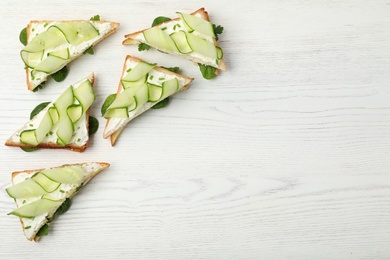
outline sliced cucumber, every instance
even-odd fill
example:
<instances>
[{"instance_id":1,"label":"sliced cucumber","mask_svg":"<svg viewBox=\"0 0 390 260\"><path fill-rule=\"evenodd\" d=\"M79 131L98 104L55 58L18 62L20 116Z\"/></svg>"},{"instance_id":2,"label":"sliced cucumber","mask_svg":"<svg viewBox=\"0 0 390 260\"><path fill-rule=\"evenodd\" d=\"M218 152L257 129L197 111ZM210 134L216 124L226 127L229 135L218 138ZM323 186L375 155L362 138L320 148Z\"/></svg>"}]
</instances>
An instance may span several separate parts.
<instances>
[{"instance_id":1,"label":"sliced cucumber","mask_svg":"<svg viewBox=\"0 0 390 260\"><path fill-rule=\"evenodd\" d=\"M117 95L117 96L113 103L108 107L107 111L112 109L128 107L134 102L134 96L137 90L134 88L129 88L127 89L126 89Z\"/></svg>"},{"instance_id":2,"label":"sliced cucumber","mask_svg":"<svg viewBox=\"0 0 390 260\"><path fill-rule=\"evenodd\" d=\"M64 200L51 200L43 198L20 207L13 211L7 214L10 214L15 215L19 217L32 219L33 218L37 216L47 212L53 209L57 208L62 204Z\"/></svg>"},{"instance_id":3,"label":"sliced cucumber","mask_svg":"<svg viewBox=\"0 0 390 260\"><path fill-rule=\"evenodd\" d=\"M119 108L108 110L105 112L104 117L107 118L128 118L129 116L128 112L128 108L126 107L122 108ZM135 103L134 101L133 103Z\"/></svg>"},{"instance_id":4,"label":"sliced cucumber","mask_svg":"<svg viewBox=\"0 0 390 260\"><path fill-rule=\"evenodd\" d=\"M122 85L124 89L135 87L141 86L141 85L145 84L147 80L148 74L146 74L146 75L140 78L139 80L135 81L129 81L121 80Z\"/></svg>"},{"instance_id":5,"label":"sliced cucumber","mask_svg":"<svg viewBox=\"0 0 390 260\"><path fill-rule=\"evenodd\" d=\"M67 41L72 45L76 46L85 41L87 41L99 35L99 33L97 29L89 22L67 22L65 23L59 23L53 26L53 27L57 27L60 31L62 31L65 36Z\"/></svg>"},{"instance_id":6,"label":"sliced cucumber","mask_svg":"<svg viewBox=\"0 0 390 260\"><path fill-rule=\"evenodd\" d=\"M57 107L52 106L54 107L50 107L48 111L50 115L53 125L55 125L59 120L59 114L56 108Z\"/></svg>"},{"instance_id":7,"label":"sliced cucumber","mask_svg":"<svg viewBox=\"0 0 390 260\"><path fill-rule=\"evenodd\" d=\"M213 28L211 23L205 20L200 18L193 15L178 12L178 13L181 17L183 19L184 23L190 32L194 30L202 34L210 36L215 38L215 36Z\"/></svg>"},{"instance_id":8,"label":"sliced cucumber","mask_svg":"<svg viewBox=\"0 0 390 260\"><path fill-rule=\"evenodd\" d=\"M67 42L65 36L62 32L62 31L57 28L53 26L50 26L47 31L43 32L36 36L23 48L22 52L31 52L29 53L41 51L47 49L51 49L57 46L59 46Z\"/></svg>"},{"instance_id":9,"label":"sliced cucumber","mask_svg":"<svg viewBox=\"0 0 390 260\"><path fill-rule=\"evenodd\" d=\"M191 33L186 33L187 39L188 39L188 43L193 51L202 55L213 59L213 60L217 59L217 50L214 44L211 43Z\"/></svg>"},{"instance_id":10,"label":"sliced cucumber","mask_svg":"<svg viewBox=\"0 0 390 260\"><path fill-rule=\"evenodd\" d=\"M41 143L44 139L51 129L53 125L52 120L49 113L47 112L46 112L41 121L39 125L35 131L36 131L36 138L38 143Z\"/></svg>"},{"instance_id":11,"label":"sliced cucumber","mask_svg":"<svg viewBox=\"0 0 390 260\"><path fill-rule=\"evenodd\" d=\"M186 34L184 31L179 31L171 34L170 36L174 41L176 45L176 46L180 53L187 54L193 52L188 42Z\"/></svg>"},{"instance_id":12,"label":"sliced cucumber","mask_svg":"<svg viewBox=\"0 0 390 260\"><path fill-rule=\"evenodd\" d=\"M222 59L223 57L223 51L219 46L215 46L217 51L217 57L218 59Z\"/></svg>"},{"instance_id":13,"label":"sliced cucumber","mask_svg":"<svg viewBox=\"0 0 390 260\"><path fill-rule=\"evenodd\" d=\"M47 193L45 189L32 179L28 179L24 181L14 185L6 189L6 191L10 197L15 198L26 198L40 196Z\"/></svg>"},{"instance_id":14,"label":"sliced cucumber","mask_svg":"<svg viewBox=\"0 0 390 260\"><path fill-rule=\"evenodd\" d=\"M148 29L143 32L146 41L151 45L155 46L164 50L174 51L178 51L178 50L174 42L171 37L158 27L157 26Z\"/></svg>"},{"instance_id":15,"label":"sliced cucumber","mask_svg":"<svg viewBox=\"0 0 390 260\"><path fill-rule=\"evenodd\" d=\"M35 129L31 129L29 130L25 130L21 132L20 137L20 141L24 144L30 145L32 146L36 146L40 143L37 141Z\"/></svg>"},{"instance_id":16,"label":"sliced cucumber","mask_svg":"<svg viewBox=\"0 0 390 260\"><path fill-rule=\"evenodd\" d=\"M67 108L67 113L70 119L73 124L75 123L82 117L83 113L83 108L82 106L77 104L73 104Z\"/></svg>"},{"instance_id":17,"label":"sliced cucumber","mask_svg":"<svg viewBox=\"0 0 390 260\"><path fill-rule=\"evenodd\" d=\"M81 105L83 109L83 113L85 113L95 100L95 95L92 84L91 83L89 80L87 80L82 83L78 87L74 89L74 95Z\"/></svg>"},{"instance_id":18,"label":"sliced cucumber","mask_svg":"<svg viewBox=\"0 0 390 260\"><path fill-rule=\"evenodd\" d=\"M42 171L42 172L45 176L53 181L60 183L69 184L78 184L82 182L84 177L84 169L79 166L67 166L69 167L57 168L47 169Z\"/></svg>"},{"instance_id":19,"label":"sliced cucumber","mask_svg":"<svg viewBox=\"0 0 390 260\"><path fill-rule=\"evenodd\" d=\"M153 102L155 102L161 99L162 95L162 90L163 90L161 86L158 86L153 84L147 83L148 87L149 93L148 101Z\"/></svg>"},{"instance_id":20,"label":"sliced cucumber","mask_svg":"<svg viewBox=\"0 0 390 260\"><path fill-rule=\"evenodd\" d=\"M41 62L35 67L35 71L38 71L50 74L60 69L65 66L65 64L69 61L56 56L49 56Z\"/></svg>"},{"instance_id":21,"label":"sliced cucumber","mask_svg":"<svg viewBox=\"0 0 390 260\"><path fill-rule=\"evenodd\" d=\"M60 58L66 60L70 58L69 48L64 48L66 49L56 50L58 51L53 51L48 53L48 56L55 56Z\"/></svg>"},{"instance_id":22,"label":"sliced cucumber","mask_svg":"<svg viewBox=\"0 0 390 260\"><path fill-rule=\"evenodd\" d=\"M22 51L21 54L22 59L27 67L34 68L42 61L44 50L40 50L42 51L34 52L30 52Z\"/></svg>"},{"instance_id":23,"label":"sliced cucumber","mask_svg":"<svg viewBox=\"0 0 390 260\"><path fill-rule=\"evenodd\" d=\"M134 82L142 80L156 65L157 64L152 64L146 63L148 62L141 61L133 68L132 68L130 72L125 75L122 79L122 81Z\"/></svg>"},{"instance_id":24,"label":"sliced cucumber","mask_svg":"<svg viewBox=\"0 0 390 260\"><path fill-rule=\"evenodd\" d=\"M136 93L134 97L134 98L136 102L136 106L133 108L129 108L129 111L132 111L142 106L147 102L148 102L148 96L149 98L148 90L148 86L149 85L145 84L139 88Z\"/></svg>"},{"instance_id":25,"label":"sliced cucumber","mask_svg":"<svg viewBox=\"0 0 390 260\"><path fill-rule=\"evenodd\" d=\"M177 92L179 84L179 83L177 78L173 78L173 79L163 82L162 89L162 95L161 99L164 99L169 96Z\"/></svg>"},{"instance_id":26,"label":"sliced cucumber","mask_svg":"<svg viewBox=\"0 0 390 260\"><path fill-rule=\"evenodd\" d=\"M71 141L74 131L74 125L70 118L68 117L63 117L63 119L61 119L59 123L59 127L56 133L57 137L59 138L60 142L56 142L60 145L63 146L67 144Z\"/></svg>"},{"instance_id":27,"label":"sliced cucumber","mask_svg":"<svg viewBox=\"0 0 390 260\"><path fill-rule=\"evenodd\" d=\"M33 175L32 179L33 180L41 186L46 192L50 193L56 190L61 184L53 181L47 177L42 173L39 172Z\"/></svg>"}]
</instances>

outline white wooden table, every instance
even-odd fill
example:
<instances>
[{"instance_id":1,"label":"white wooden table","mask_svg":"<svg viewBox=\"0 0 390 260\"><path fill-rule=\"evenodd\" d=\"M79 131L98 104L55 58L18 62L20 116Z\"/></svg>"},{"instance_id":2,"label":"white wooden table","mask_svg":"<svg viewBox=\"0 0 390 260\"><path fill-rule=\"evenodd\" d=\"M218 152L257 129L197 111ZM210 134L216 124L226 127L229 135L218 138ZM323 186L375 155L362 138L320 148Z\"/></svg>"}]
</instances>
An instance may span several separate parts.
<instances>
[{"instance_id":1,"label":"white wooden table","mask_svg":"<svg viewBox=\"0 0 390 260\"><path fill-rule=\"evenodd\" d=\"M70 0L57 3L48 0L32 1L2 0L0 4L1 29L0 52L0 125L0 141L4 141L27 120L30 112L37 104L54 99L68 85L77 81L91 72L95 71L97 98L91 112L100 120L100 128L85 153L45 150L26 153L17 148L0 146L0 259L390 259L390 0L310 1L306 0L242 1L113 1ZM93 56L86 55L71 64L69 77L62 83L49 82L43 91L31 93L26 89L22 62L20 56L19 31L32 19L88 19L95 14L121 23L118 32L98 45ZM72 208L51 226L51 233L37 244L24 239L18 218L5 215L15 206L4 190L10 183L11 171L53 166L84 161L105 161L111 163L111 167L99 175L74 198ZM177 94L167 108L147 112L128 126L114 148L102 136L105 119L100 117L100 107L107 95L115 92L126 53L166 66L180 66L183 74L196 78L188 91ZM212 81L203 80L196 65L152 50L139 53L136 47L120 45L124 34L148 27L157 15L176 17L175 11L191 12L203 6L207 9L213 22L224 26L225 31L219 39L225 54L228 70Z\"/></svg>"}]
</instances>

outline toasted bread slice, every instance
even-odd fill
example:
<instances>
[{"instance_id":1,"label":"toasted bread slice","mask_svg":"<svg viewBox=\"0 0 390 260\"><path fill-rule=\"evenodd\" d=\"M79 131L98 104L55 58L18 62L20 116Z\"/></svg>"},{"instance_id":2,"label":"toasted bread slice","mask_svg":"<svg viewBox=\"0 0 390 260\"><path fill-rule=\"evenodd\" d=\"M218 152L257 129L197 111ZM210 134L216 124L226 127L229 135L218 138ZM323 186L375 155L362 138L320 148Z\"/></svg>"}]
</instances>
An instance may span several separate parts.
<instances>
[{"instance_id":1,"label":"toasted bread slice","mask_svg":"<svg viewBox=\"0 0 390 260\"><path fill-rule=\"evenodd\" d=\"M24 234L28 240L38 242L40 236L45 235L40 229L47 229L49 224L54 220L56 216L63 213L67 210L71 203L70 199L99 172L110 166L108 163L100 162L91 162L87 163L69 164L51 168L19 171L12 173L12 186L6 189L10 197L14 198L17 208L8 214L19 216ZM40 207L34 207L32 203L36 203L44 200L46 200ZM51 203L53 205L45 205L45 202ZM32 208L26 210L26 205ZM47 207L42 211L42 205Z\"/></svg>"},{"instance_id":2,"label":"toasted bread slice","mask_svg":"<svg viewBox=\"0 0 390 260\"><path fill-rule=\"evenodd\" d=\"M27 45L22 49L21 54L22 59L26 66L26 82L29 90L33 90L43 82L47 80L48 76L58 71L64 67L69 63L80 56L89 48L95 45L107 37L115 32L120 24L115 22L103 21L85 21L81 20L63 21L33 20L26 26L27 38Z\"/></svg>"},{"instance_id":3,"label":"toasted bread slice","mask_svg":"<svg viewBox=\"0 0 390 260\"><path fill-rule=\"evenodd\" d=\"M64 149L72 150L78 152L82 152L88 147L89 139L88 131L89 127L88 123L90 107L95 98L95 95L93 89L94 75L92 72L89 76L66 89L62 95L54 101L47 105L46 108L41 111L16 132L6 141L5 145L10 146L14 146L26 148L41 148ZM81 115L75 123L74 121L78 118L71 117L69 107L82 106L77 108L82 110ZM62 110L57 104L64 98L65 93L72 93L72 100L68 102ZM42 129L46 117L49 119L49 126L45 127L44 137L40 138L37 137L37 130L38 128ZM29 131L34 131L35 128L35 134L36 141L33 137L33 141L26 141L22 135ZM62 132L68 128L72 131L69 133L65 131L65 135L70 134L72 136L65 141ZM84 88L84 91L89 91L86 93L82 93L82 98L78 97L76 93L81 89L78 88ZM60 113L64 116L62 121L58 119L54 118L56 113ZM71 121L72 125L64 123L65 117L69 117ZM86 101L81 101L87 97L90 99Z\"/></svg>"},{"instance_id":4,"label":"toasted bread slice","mask_svg":"<svg viewBox=\"0 0 390 260\"><path fill-rule=\"evenodd\" d=\"M203 30L197 30L190 27L181 14L180 17L160 24L153 27L125 35L124 45L127 45L143 43L153 47L163 52L186 58L194 62L214 67L226 71L226 67L223 55L222 49L218 46L208 14L203 7L190 14L205 21L209 22L209 35L203 34ZM206 56L202 49L213 45L217 48L215 50L211 49L210 56ZM171 36L179 32L183 35L176 34L177 37ZM151 28L158 29L150 31ZM153 39L148 41L148 37ZM216 69L216 74L219 72ZM202 41L199 41L199 37Z\"/></svg>"},{"instance_id":5,"label":"toasted bread slice","mask_svg":"<svg viewBox=\"0 0 390 260\"><path fill-rule=\"evenodd\" d=\"M140 89L147 88L147 93L145 94L147 97L143 103L140 102L141 96L138 99L134 108L134 102L128 107L124 107L128 116L122 117L113 117L107 116L107 111L104 116L108 118L103 135L104 139L110 137L111 145L114 145L118 137L124 128L131 120L150 109L153 106L172 95L188 88L188 84L194 79L173 72L161 67L156 66L153 64L149 64L137 58L128 55L125 60L119 85L116 96L116 100L118 100L118 96L126 90L134 89L134 98L140 93ZM145 80L142 84L132 87L124 88L124 84L123 82L134 68L141 63L149 67L150 71L144 73L147 74L142 74ZM164 92L165 88L168 84L168 82L177 82L177 88L169 92ZM151 88L154 88L162 93L157 98L153 99L152 97L152 92ZM112 105L106 110L109 111ZM133 96L129 97L133 99Z\"/></svg>"}]
</instances>

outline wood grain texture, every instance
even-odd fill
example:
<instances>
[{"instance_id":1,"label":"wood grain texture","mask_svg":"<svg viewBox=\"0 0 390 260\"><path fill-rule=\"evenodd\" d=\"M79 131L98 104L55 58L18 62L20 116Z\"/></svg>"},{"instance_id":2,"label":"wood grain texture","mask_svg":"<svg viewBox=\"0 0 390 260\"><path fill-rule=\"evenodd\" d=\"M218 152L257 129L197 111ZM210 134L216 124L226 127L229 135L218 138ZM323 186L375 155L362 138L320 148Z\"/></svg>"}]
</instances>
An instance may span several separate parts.
<instances>
[{"instance_id":1,"label":"wood grain texture","mask_svg":"<svg viewBox=\"0 0 390 260\"><path fill-rule=\"evenodd\" d=\"M95 71L97 99L90 112L98 117L105 96L116 91L124 57L129 54L166 66L180 66L184 75L195 78L189 90L176 94L168 108L147 112L127 126L114 149L102 137L105 120L99 117L101 126L84 153L45 150L29 153L10 147L0 146L0 224L1 230L0 259L51 259L60 257L67 259L390 259L390 253L390 72L390 0L376 0L309 1L303 0L247 1L107 1L71 0L57 3L45 0L24 2L7 0L0 3L1 30L0 53L1 125L0 140L5 140L26 121L31 110L39 103L53 100L66 86ZM18 38L20 30L32 19L87 19L95 14L121 23L117 33L98 45L93 56L84 56L71 64L69 77L62 83L49 82L43 91L31 94L26 88ZM24 237L17 218L5 215L14 208L14 203L3 190L10 184L10 172L84 161L108 161L112 166L100 174L75 197L72 208L52 225L50 235L37 244L28 242ZM211 81L203 80L196 66L180 58L168 56L153 50L139 53L135 46L122 46L123 35L148 27L156 16L175 16L175 11L191 12L203 6L209 13L212 21L226 28L219 41L224 51L228 71Z\"/></svg>"}]
</instances>

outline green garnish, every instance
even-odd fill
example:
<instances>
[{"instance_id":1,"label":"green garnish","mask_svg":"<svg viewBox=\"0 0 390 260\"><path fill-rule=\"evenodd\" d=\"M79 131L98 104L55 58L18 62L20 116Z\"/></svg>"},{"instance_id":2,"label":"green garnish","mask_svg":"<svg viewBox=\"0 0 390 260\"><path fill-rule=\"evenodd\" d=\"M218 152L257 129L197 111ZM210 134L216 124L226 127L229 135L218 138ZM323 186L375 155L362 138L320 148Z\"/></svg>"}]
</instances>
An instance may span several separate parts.
<instances>
[{"instance_id":1,"label":"green garnish","mask_svg":"<svg viewBox=\"0 0 390 260\"><path fill-rule=\"evenodd\" d=\"M26 202L26 200L23 200L22 204L25 204Z\"/></svg>"},{"instance_id":2,"label":"green garnish","mask_svg":"<svg viewBox=\"0 0 390 260\"><path fill-rule=\"evenodd\" d=\"M173 26L173 30L176 30L177 25L176 24Z\"/></svg>"},{"instance_id":3,"label":"green garnish","mask_svg":"<svg viewBox=\"0 0 390 260\"><path fill-rule=\"evenodd\" d=\"M100 21L100 15L96 15L92 17L89 19L92 21Z\"/></svg>"},{"instance_id":4,"label":"green garnish","mask_svg":"<svg viewBox=\"0 0 390 260\"><path fill-rule=\"evenodd\" d=\"M43 88L46 82L45 81L43 82L31 91L36 92L39 90Z\"/></svg>"},{"instance_id":5,"label":"green garnish","mask_svg":"<svg viewBox=\"0 0 390 260\"><path fill-rule=\"evenodd\" d=\"M150 49L151 47L148 45L144 43L140 43L138 46L138 51L141 51L139 52L144 51L146 50L146 51Z\"/></svg>"},{"instance_id":6,"label":"green garnish","mask_svg":"<svg viewBox=\"0 0 390 260\"><path fill-rule=\"evenodd\" d=\"M158 17L157 17L153 20L152 24L152 28L153 27L160 24L171 20L171 18L160 16Z\"/></svg>"},{"instance_id":7,"label":"green garnish","mask_svg":"<svg viewBox=\"0 0 390 260\"><path fill-rule=\"evenodd\" d=\"M224 29L223 27L219 25L217 26L214 24L212 24L212 26L214 31L215 37L216 35L216 40L218 40L218 35L223 33L223 29Z\"/></svg>"},{"instance_id":8,"label":"green garnish","mask_svg":"<svg viewBox=\"0 0 390 260\"><path fill-rule=\"evenodd\" d=\"M96 133L98 129L99 125L99 124L98 120L94 117L93 116L89 116L89 135L92 135ZM80 142L81 139L80 138L76 141Z\"/></svg>"},{"instance_id":9,"label":"green garnish","mask_svg":"<svg viewBox=\"0 0 390 260\"><path fill-rule=\"evenodd\" d=\"M36 31L34 30L36 29L32 28L32 32Z\"/></svg>"},{"instance_id":10,"label":"green garnish","mask_svg":"<svg viewBox=\"0 0 390 260\"><path fill-rule=\"evenodd\" d=\"M30 128L31 127L35 126L33 124L29 124Z\"/></svg>"},{"instance_id":11,"label":"green garnish","mask_svg":"<svg viewBox=\"0 0 390 260\"><path fill-rule=\"evenodd\" d=\"M163 31L167 29L167 27L164 27L160 29L163 30Z\"/></svg>"},{"instance_id":12,"label":"green garnish","mask_svg":"<svg viewBox=\"0 0 390 260\"><path fill-rule=\"evenodd\" d=\"M153 109L159 109L164 107L168 105L169 101L169 97L166 98L158 103L151 107Z\"/></svg>"},{"instance_id":13,"label":"green garnish","mask_svg":"<svg viewBox=\"0 0 390 260\"><path fill-rule=\"evenodd\" d=\"M51 75L51 76L56 82L60 82L64 80L67 76L69 72L68 68L66 67L68 66L64 66L63 68Z\"/></svg>"},{"instance_id":14,"label":"green garnish","mask_svg":"<svg viewBox=\"0 0 390 260\"><path fill-rule=\"evenodd\" d=\"M152 75L150 75L149 79L152 80L154 76Z\"/></svg>"},{"instance_id":15,"label":"green garnish","mask_svg":"<svg viewBox=\"0 0 390 260\"><path fill-rule=\"evenodd\" d=\"M45 22L44 27L47 27L48 25L48 23L46 23Z\"/></svg>"},{"instance_id":16,"label":"green garnish","mask_svg":"<svg viewBox=\"0 0 390 260\"><path fill-rule=\"evenodd\" d=\"M27 28L25 28L21 30L19 37L19 39L22 44L26 46L27 44Z\"/></svg>"},{"instance_id":17,"label":"green garnish","mask_svg":"<svg viewBox=\"0 0 390 260\"><path fill-rule=\"evenodd\" d=\"M181 69L178 67L163 67L162 65L162 68L166 69L172 72L177 72Z\"/></svg>"},{"instance_id":18,"label":"green garnish","mask_svg":"<svg viewBox=\"0 0 390 260\"><path fill-rule=\"evenodd\" d=\"M81 138L79 138L78 137L77 142L80 142L81 140Z\"/></svg>"},{"instance_id":19,"label":"green garnish","mask_svg":"<svg viewBox=\"0 0 390 260\"><path fill-rule=\"evenodd\" d=\"M131 68L130 68L126 70L126 72L130 72L131 70Z\"/></svg>"},{"instance_id":20,"label":"green garnish","mask_svg":"<svg viewBox=\"0 0 390 260\"><path fill-rule=\"evenodd\" d=\"M28 152L32 152L38 150L38 148L30 148L20 147L23 151Z\"/></svg>"},{"instance_id":21,"label":"green garnish","mask_svg":"<svg viewBox=\"0 0 390 260\"><path fill-rule=\"evenodd\" d=\"M112 94L108 96L104 102L101 108L101 113L103 117L107 110L107 109L114 101L116 97L116 94Z\"/></svg>"},{"instance_id":22,"label":"green garnish","mask_svg":"<svg viewBox=\"0 0 390 260\"><path fill-rule=\"evenodd\" d=\"M53 135L53 132L51 131L50 130L49 135Z\"/></svg>"},{"instance_id":23,"label":"green garnish","mask_svg":"<svg viewBox=\"0 0 390 260\"><path fill-rule=\"evenodd\" d=\"M51 102L44 102L40 104L35 107L30 114L30 120L34 118L37 114L47 107Z\"/></svg>"},{"instance_id":24,"label":"green garnish","mask_svg":"<svg viewBox=\"0 0 390 260\"><path fill-rule=\"evenodd\" d=\"M215 77L216 68L213 67L208 65L198 64L203 77L206 79L210 80L211 79Z\"/></svg>"},{"instance_id":25,"label":"green garnish","mask_svg":"<svg viewBox=\"0 0 390 260\"><path fill-rule=\"evenodd\" d=\"M91 46L82 53L84 54L89 54L93 55L94 53L93 46Z\"/></svg>"},{"instance_id":26,"label":"green garnish","mask_svg":"<svg viewBox=\"0 0 390 260\"><path fill-rule=\"evenodd\" d=\"M31 227L32 226L28 226L24 227L24 229L30 229Z\"/></svg>"},{"instance_id":27,"label":"green garnish","mask_svg":"<svg viewBox=\"0 0 390 260\"><path fill-rule=\"evenodd\" d=\"M66 192L65 191L61 189L59 191L62 193Z\"/></svg>"},{"instance_id":28,"label":"green garnish","mask_svg":"<svg viewBox=\"0 0 390 260\"><path fill-rule=\"evenodd\" d=\"M41 227L36 236L40 237L48 235L48 231L49 227L48 224L45 224L45 225Z\"/></svg>"},{"instance_id":29,"label":"green garnish","mask_svg":"<svg viewBox=\"0 0 390 260\"><path fill-rule=\"evenodd\" d=\"M166 78L161 77L157 79L161 81L165 79Z\"/></svg>"}]
</instances>

